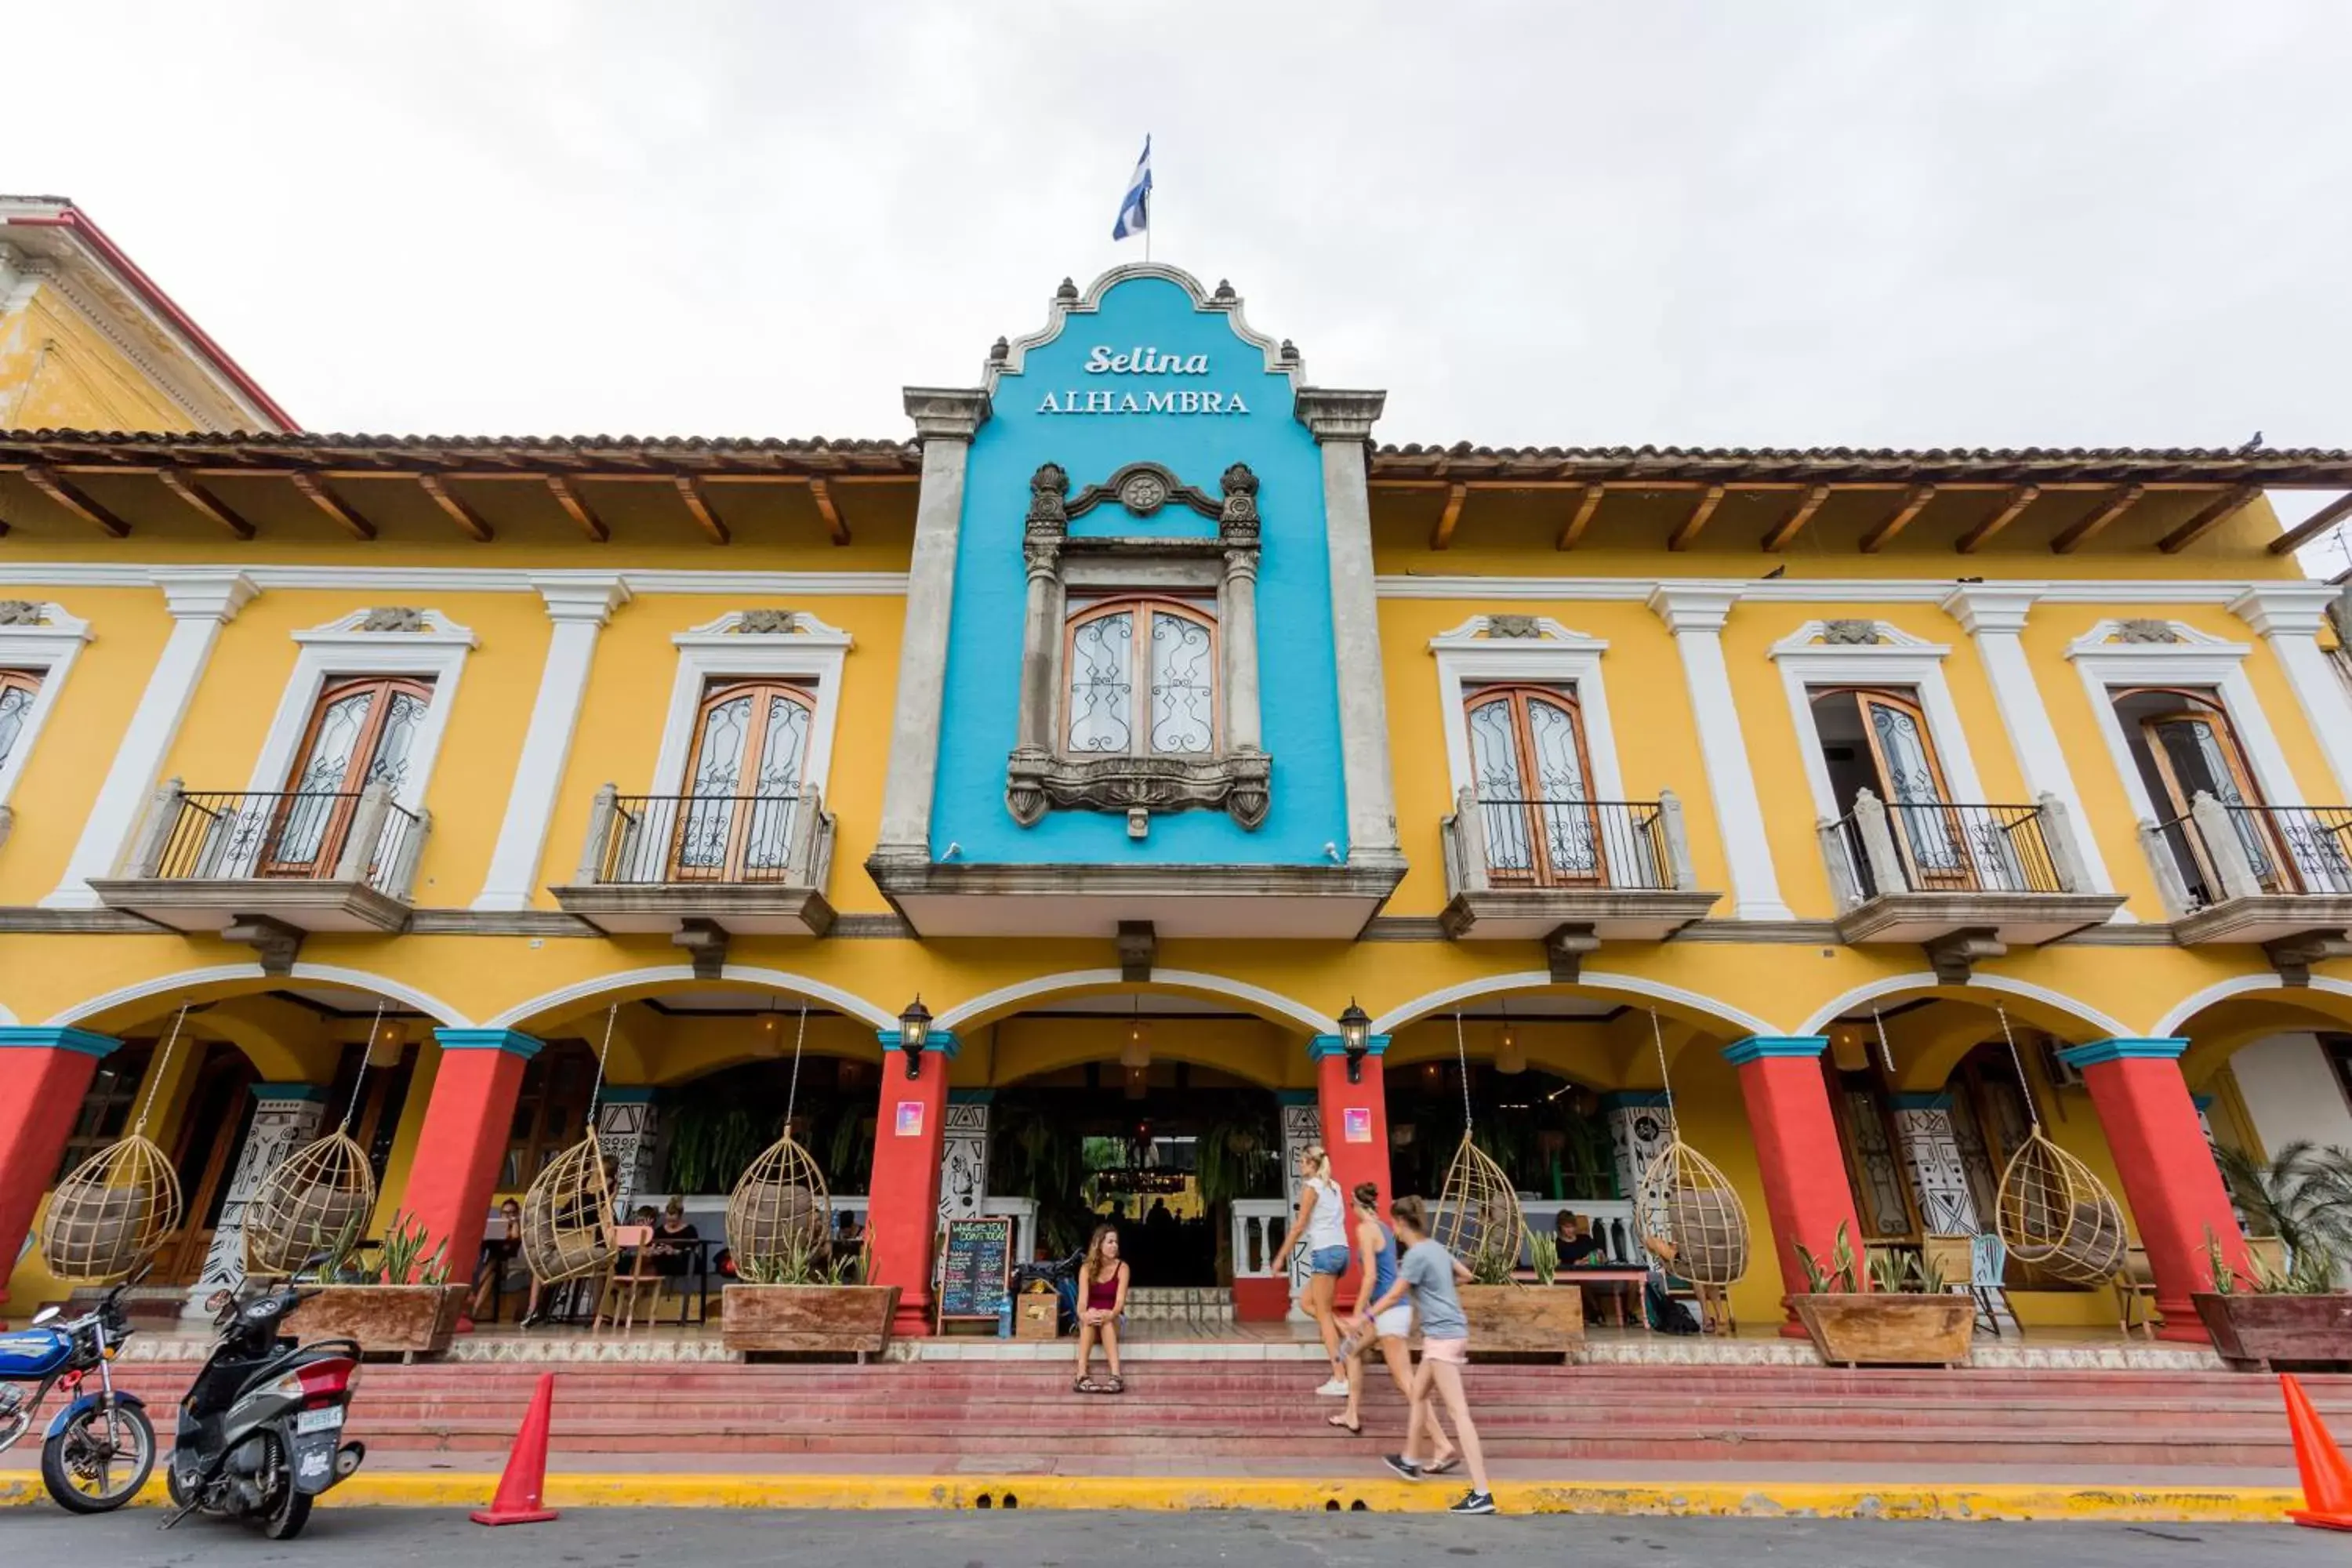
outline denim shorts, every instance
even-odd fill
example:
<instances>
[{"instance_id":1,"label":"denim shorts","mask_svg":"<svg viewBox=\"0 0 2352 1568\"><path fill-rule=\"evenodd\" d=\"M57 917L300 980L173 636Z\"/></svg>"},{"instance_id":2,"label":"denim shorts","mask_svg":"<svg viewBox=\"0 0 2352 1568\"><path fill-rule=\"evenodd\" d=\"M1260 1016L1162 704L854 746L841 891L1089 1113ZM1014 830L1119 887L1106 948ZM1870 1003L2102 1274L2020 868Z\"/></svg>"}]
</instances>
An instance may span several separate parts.
<instances>
[{"instance_id":1,"label":"denim shorts","mask_svg":"<svg viewBox=\"0 0 2352 1568\"><path fill-rule=\"evenodd\" d=\"M1315 1249L1309 1256L1310 1274L1338 1276L1345 1272L1349 1251L1344 1244Z\"/></svg>"}]
</instances>

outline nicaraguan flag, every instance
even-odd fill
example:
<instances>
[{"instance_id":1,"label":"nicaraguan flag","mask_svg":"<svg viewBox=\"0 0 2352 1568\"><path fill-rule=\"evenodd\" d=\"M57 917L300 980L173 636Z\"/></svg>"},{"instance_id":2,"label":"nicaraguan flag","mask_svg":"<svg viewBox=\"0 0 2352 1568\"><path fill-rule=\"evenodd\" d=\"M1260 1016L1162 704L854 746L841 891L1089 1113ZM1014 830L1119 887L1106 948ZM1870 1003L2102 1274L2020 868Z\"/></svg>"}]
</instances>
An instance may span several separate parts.
<instances>
[{"instance_id":1,"label":"nicaraguan flag","mask_svg":"<svg viewBox=\"0 0 2352 1568\"><path fill-rule=\"evenodd\" d=\"M1150 165L1150 139L1147 136L1143 150L1133 173L1113 230L1114 240L1148 232L1152 179Z\"/></svg>"}]
</instances>

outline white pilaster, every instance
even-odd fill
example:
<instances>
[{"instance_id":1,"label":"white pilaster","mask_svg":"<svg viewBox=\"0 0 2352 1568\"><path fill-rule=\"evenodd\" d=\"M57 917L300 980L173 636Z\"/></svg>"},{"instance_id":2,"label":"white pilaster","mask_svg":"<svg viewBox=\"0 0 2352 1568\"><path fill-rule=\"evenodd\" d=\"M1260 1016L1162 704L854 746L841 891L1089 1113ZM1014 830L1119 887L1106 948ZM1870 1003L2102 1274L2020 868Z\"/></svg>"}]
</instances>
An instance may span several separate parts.
<instances>
[{"instance_id":1,"label":"white pilaster","mask_svg":"<svg viewBox=\"0 0 2352 1568\"><path fill-rule=\"evenodd\" d=\"M1304 387L1296 396L1297 416L1315 434L1321 454L1344 781L1348 798L1349 864L1401 862L1386 715L1374 568L1370 523L1366 443L1384 404L1384 393Z\"/></svg>"},{"instance_id":2,"label":"white pilaster","mask_svg":"<svg viewBox=\"0 0 2352 1568\"><path fill-rule=\"evenodd\" d=\"M936 777L945 675L969 454L974 434L992 411L985 391L908 388L904 404L923 444L923 462L908 577L897 698L877 850L878 856L923 862L929 860L929 825Z\"/></svg>"},{"instance_id":3,"label":"white pilaster","mask_svg":"<svg viewBox=\"0 0 2352 1568\"><path fill-rule=\"evenodd\" d=\"M2322 583L2284 582L2250 586L2227 607L2263 637L2283 667L2294 693L2326 756L2342 802L2352 802L2352 700L2315 639L2339 590Z\"/></svg>"},{"instance_id":4,"label":"white pilaster","mask_svg":"<svg viewBox=\"0 0 2352 1568\"><path fill-rule=\"evenodd\" d=\"M537 584L553 625L549 651L483 889L471 906L478 910L520 910L530 907L534 883L584 698L594 646L612 611L630 596L619 577L589 580L541 581Z\"/></svg>"},{"instance_id":5,"label":"white pilaster","mask_svg":"<svg viewBox=\"0 0 2352 1568\"><path fill-rule=\"evenodd\" d=\"M1781 898L1767 838L1765 821L1719 636L1738 592L1733 587L1667 584L1654 590L1647 602L1673 631L1685 671L1721 841L1731 875L1734 919L1785 921L1794 917Z\"/></svg>"},{"instance_id":6,"label":"white pilaster","mask_svg":"<svg viewBox=\"0 0 2352 1568\"><path fill-rule=\"evenodd\" d=\"M1959 587L1943 600L1942 606L1972 637L1984 668L2030 799L2051 794L2064 806L2077 830L2074 837L2088 882L2085 891L2112 893L2116 890L2095 832L2081 801L2068 764L2019 638L2038 592L2036 588L1993 584L1973 584ZM2127 923L2134 918L2119 910L2115 921Z\"/></svg>"},{"instance_id":7,"label":"white pilaster","mask_svg":"<svg viewBox=\"0 0 2352 1568\"><path fill-rule=\"evenodd\" d=\"M58 888L40 901L46 908L87 909L100 907L89 881L112 873L150 798L223 628L258 592L243 574L226 570L159 572L158 582L175 623L102 782Z\"/></svg>"}]
</instances>

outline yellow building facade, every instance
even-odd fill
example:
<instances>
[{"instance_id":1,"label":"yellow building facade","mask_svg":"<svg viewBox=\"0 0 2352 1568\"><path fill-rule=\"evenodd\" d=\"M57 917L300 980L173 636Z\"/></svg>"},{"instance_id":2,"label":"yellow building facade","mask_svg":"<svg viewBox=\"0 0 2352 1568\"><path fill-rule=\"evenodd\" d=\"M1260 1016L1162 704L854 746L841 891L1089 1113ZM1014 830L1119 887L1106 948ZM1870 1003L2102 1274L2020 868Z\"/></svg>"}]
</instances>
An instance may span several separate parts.
<instances>
[{"instance_id":1,"label":"yellow building facade","mask_svg":"<svg viewBox=\"0 0 2352 1568\"><path fill-rule=\"evenodd\" d=\"M1039 332L996 345L974 387L908 391L911 429L865 441L401 440L300 433L111 249L50 222L0 235L0 1237L18 1307L62 1296L37 1247L45 1195L72 1163L139 1126L175 1160L188 1210L149 1288L201 1293L238 1271L237 1207L277 1159L340 1121L380 1163L379 1228L404 1208L474 1255L489 1209L587 1134L617 1158L625 1204L676 1192L709 1210L787 1118L919 1306L939 1215L1017 1211L1030 1247L1060 1249L1092 1208L1162 1190L1133 1173L1247 1160L1183 1195L1214 1199L1199 1279L1276 1312L1287 1286L1262 1219L1286 1197L1272 1152L1318 1139L1385 1194L1433 1185L1467 1120L1539 1215L1569 1209L1633 1258L1637 1178L1673 1127L1730 1177L1759 1234L1732 1314L1777 1321L1797 1239L1826 1251L1833 1221L1876 1243L1990 1230L2000 1171L2037 1125L2117 1194L2179 1333L2202 1227L2229 1209L2205 1146L2352 1141L2352 701L2329 587L2303 578L2265 491L2352 488L2352 457L2326 452L1520 449L1382 445L1379 394L1316 387L1293 347L1254 332L1231 289L1148 266L1058 293ZM2113 1321L2116 1299L2010 1265L2011 1303L2025 1324Z\"/></svg>"}]
</instances>

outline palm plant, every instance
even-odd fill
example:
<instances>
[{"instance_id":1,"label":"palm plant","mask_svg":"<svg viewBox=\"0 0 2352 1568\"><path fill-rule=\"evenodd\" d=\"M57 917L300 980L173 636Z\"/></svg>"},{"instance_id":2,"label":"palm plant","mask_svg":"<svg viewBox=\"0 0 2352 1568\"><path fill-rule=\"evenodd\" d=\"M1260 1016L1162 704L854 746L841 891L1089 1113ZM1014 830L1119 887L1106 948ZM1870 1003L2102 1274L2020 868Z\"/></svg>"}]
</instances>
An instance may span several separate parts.
<instances>
[{"instance_id":1,"label":"palm plant","mask_svg":"<svg viewBox=\"0 0 2352 1568\"><path fill-rule=\"evenodd\" d=\"M2322 1147L2308 1140L2297 1140L2284 1146L2273 1160L2264 1163L2236 1148L2221 1147L2216 1154L2234 1203L2253 1234L2276 1236L2296 1263L2296 1273L2323 1279L2332 1275L2336 1265L2352 1258L2352 1152L2340 1146Z\"/></svg>"}]
</instances>

